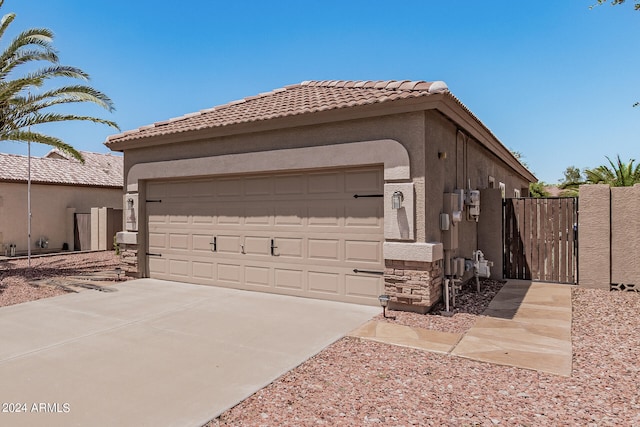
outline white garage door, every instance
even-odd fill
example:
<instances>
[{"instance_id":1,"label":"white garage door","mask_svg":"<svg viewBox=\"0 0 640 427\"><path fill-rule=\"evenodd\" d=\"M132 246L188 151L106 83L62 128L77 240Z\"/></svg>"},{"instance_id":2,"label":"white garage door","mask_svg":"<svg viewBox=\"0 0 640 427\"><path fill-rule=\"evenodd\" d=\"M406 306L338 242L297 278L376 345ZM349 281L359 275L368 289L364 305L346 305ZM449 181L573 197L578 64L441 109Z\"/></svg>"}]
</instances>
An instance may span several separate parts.
<instances>
[{"instance_id":1,"label":"white garage door","mask_svg":"<svg viewBox=\"0 0 640 427\"><path fill-rule=\"evenodd\" d=\"M383 232L383 200L380 196L383 191L383 169L373 168L215 178L181 181L152 181L147 184L148 260L150 278L155 278L366 304L378 305L377 296L383 292L382 272L384 268L382 254Z\"/></svg>"}]
</instances>

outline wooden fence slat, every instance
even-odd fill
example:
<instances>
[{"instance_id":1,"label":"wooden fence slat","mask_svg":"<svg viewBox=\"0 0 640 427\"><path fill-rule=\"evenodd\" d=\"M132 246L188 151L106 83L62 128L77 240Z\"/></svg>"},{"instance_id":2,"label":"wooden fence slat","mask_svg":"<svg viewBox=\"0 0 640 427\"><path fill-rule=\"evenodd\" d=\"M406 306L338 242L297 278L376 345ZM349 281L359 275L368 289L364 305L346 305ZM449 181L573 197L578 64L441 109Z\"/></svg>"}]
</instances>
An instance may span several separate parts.
<instances>
[{"instance_id":1,"label":"wooden fence slat","mask_svg":"<svg viewBox=\"0 0 640 427\"><path fill-rule=\"evenodd\" d=\"M553 254L552 263L552 273L551 277L554 282L559 282L559 260L560 256L559 251L559 232L560 202L559 198L552 200L552 237Z\"/></svg>"},{"instance_id":2,"label":"wooden fence slat","mask_svg":"<svg viewBox=\"0 0 640 427\"><path fill-rule=\"evenodd\" d=\"M512 277L511 274L511 217L512 216L511 209L511 200L504 200L503 208L504 210L504 216L503 225L504 239L503 270L506 277Z\"/></svg>"},{"instance_id":3,"label":"wooden fence slat","mask_svg":"<svg viewBox=\"0 0 640 427\"><path fill-rule=\"evenodd\" d=\"M523 255L525 271L525 277L530 278L532 277L531 264L532 247L531 230L531 210L532 204L531 199L521 199L524 206L524 220L523 241L524 253Z\"/></svg>"},{"instance_id":4,"label":"wooden fence slat","mask_svg":"<svg viewBox=\"0 0 640 427\"><path fill-rule=\"evenodd\" d=\"M539 204L532 200L531 203L531 215L532 219L531 226L532 251L531 260L531 271L532 279L540 277L539 253L540 249L539 240L539 230L540 226L539 217L538 210L539 212Z\"/></svg>"},{"instance_id":5,"label":"wooden fence slat","mask_svg":"<svg viewBox=\"0 0 640 427\"><path fill-rule=\"evenodd\" d=\"M566 253L566 243L567 233L566 226L567 204L565 200L560 200L559 209L560 207L559 230L559 257L560 267L558 271L559 275L559 279L561 283L566 283L566 271L567 267L566 260L567 262Z\"/></svg>"},{"instance_id":6,"label":"wooden fence slat","mask_svg":"<svg viewBox=\"0 0 640 427\"><path fill-rule=\"evenodd\" d=\"M570 283L577 283L577 254L575 253L576 237L574 230L574 226L577 226L577 199L571 199L570 208L570 215L568 215L568 219L567 226L569 231L568 254L570 269Z\"/></svg>"},{"instance_id":7,"label":"wooden fence slat","mask_svg":"<svg viewBox=\"0 0 640 427\"><path fill-rule=\"evenodd\" d=\"M509 202L511 211L510 224L511 234L510 257L510 270L512 275L519 277L517 267L517 215L515 207L515 201L511 200Z\"/></svg>"}]
</instances>

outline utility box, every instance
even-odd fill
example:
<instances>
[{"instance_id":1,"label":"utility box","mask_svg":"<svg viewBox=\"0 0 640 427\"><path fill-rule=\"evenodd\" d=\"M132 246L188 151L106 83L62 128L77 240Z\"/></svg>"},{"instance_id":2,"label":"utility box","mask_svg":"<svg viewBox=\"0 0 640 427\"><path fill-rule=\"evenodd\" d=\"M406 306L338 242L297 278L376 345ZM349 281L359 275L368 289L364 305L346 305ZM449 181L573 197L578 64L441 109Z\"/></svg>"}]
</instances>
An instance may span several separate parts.
<instances>
[{"instance_id":1,"label":"utility box","mask_svg":"<svg viewBox=\"0 0 640 427\"><path fill-rule=\"evenodd\" d=\"M448 229L442 231L443 250L454 250L458 248L459 224L455 221L453 219L460 216L459 212L460 210L459 206L460 196L456 193L445 193L443 197L443 213L448 215L451 220Z\"/></svg>"}]
</instances>

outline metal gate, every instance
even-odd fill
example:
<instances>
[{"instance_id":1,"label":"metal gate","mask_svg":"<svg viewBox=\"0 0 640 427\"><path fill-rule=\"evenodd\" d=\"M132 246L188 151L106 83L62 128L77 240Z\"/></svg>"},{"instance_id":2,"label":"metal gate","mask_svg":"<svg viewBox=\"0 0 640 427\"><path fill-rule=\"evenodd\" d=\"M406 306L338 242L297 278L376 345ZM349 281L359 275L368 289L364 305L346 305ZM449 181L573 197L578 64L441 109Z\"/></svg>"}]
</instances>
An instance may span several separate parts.
<instances>
[{"instance_id":1,"label":"metal gate","mask_svg":"<svg viewBox=\"0 0 640 427\"><path fill-rule=\"evenodd\" d=\"M515 198L503 200L504 258L504 278L577 284L577 232L578 198Z\"/></svg>"}]
</instances>

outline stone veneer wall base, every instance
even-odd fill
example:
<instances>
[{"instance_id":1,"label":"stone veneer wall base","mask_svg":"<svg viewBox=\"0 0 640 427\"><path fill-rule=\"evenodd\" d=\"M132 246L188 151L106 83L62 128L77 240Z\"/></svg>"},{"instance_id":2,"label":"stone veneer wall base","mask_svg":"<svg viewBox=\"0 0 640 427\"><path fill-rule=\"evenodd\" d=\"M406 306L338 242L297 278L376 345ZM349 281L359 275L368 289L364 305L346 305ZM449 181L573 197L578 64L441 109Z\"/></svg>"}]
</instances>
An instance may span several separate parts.
<instances>
[{"instance_id":1,"label":"stone veneer wall base","mask_svg":"<svg viewBox=\"0 0 640 427\"><path fill-rule=\"evenodd\" d=\"M435 304L442 299L442 270L441 261L430 262L394 260L385 260L385 272L384 276L385 288L385 293L391 297L389 308L395 310L418 312L423 314L432 309Z\"/></svg>"},{"instance_id":2,"label":"stone veneer wall base","mask_svg":"<svg viewBox=\"0 0 640 427\"><path fill-rule=\"evenodd\" d=\"M137 245L126 244L120 243L120 255L121 259L125 265L124 268L126 276L136 278L140 278L141 276L138 269L138 260L137 256L138 252L138 248Z\"/></svg>"}]
</instances>

